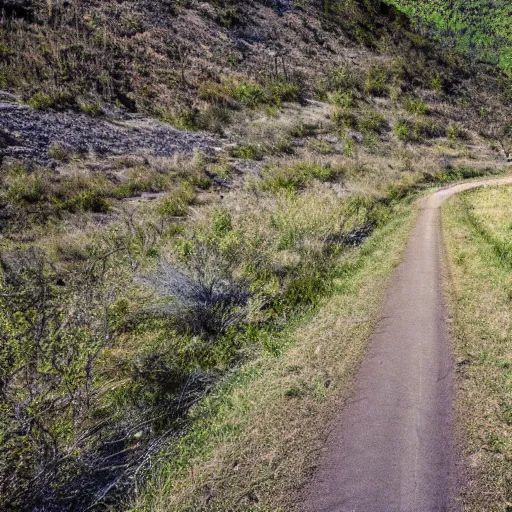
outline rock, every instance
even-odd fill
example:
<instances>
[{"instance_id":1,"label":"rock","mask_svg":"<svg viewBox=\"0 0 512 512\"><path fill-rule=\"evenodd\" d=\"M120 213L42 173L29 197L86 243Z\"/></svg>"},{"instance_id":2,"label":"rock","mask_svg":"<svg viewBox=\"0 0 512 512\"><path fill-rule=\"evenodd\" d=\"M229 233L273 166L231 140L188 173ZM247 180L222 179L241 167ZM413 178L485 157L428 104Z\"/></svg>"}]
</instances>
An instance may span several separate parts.
<instances>
[{"instance_id":1,"label":"rock","mask_svg":"<svg viewBox=\"0 0 512 512\"><path fill-rule=\"evenodd\" d=\"M155 156L171 156L178 152L191 155L196 148L208 153L213 153L213 148L220 145L218 139L206 133L193 133L179 130L167 124L154 119L132 114L119 118L99 117L91 117L81 113L71 112L39 111L20 105L0 104L0 156L17 156L21 153L40 164L47 165L51 160L48 154L48 150L52 143L58 141L82 153L92 152L103 156L127 154L149 154Z\"/></svg>"},{"instance_id":2,"label":"rock","mask_svg":"<svg viewBox=\"0 0 512 512\"><path fill-rule=\"evenodd\" d=\"M354 130L350 129L349 131L348 129L348 136L358 143L362 143L363 141L363 134Z\"/></svg>"}]
</instances>

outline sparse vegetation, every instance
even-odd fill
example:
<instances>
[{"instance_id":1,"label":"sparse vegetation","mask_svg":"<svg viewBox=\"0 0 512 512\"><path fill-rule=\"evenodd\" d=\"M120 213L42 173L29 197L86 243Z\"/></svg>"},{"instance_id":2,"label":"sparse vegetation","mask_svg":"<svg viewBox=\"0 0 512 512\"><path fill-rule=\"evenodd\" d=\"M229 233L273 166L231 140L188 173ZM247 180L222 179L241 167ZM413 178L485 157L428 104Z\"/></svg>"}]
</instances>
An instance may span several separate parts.
<instances>
[{"instance_id":1,"label":"sparse vegetation","mask_svg":"<svg viewBox=\"0 0 512 512\"><path fill-rule=\"evenodd\" d=\"M451 200L444 208L444 231L448 247L451 282L451 310L454 321L452 331L457 342L458 384L458 415L464 430L468 478L462 492L464 510L500 510L512 501L512 486L511 444L512 418L511 414L512 388L510 378L510 353L512 346L508 324L511 297L510 288L511 269L509 236L510 220L507 213L511 206L509 186L469 191Z\"/></svg>"}]
</instances>

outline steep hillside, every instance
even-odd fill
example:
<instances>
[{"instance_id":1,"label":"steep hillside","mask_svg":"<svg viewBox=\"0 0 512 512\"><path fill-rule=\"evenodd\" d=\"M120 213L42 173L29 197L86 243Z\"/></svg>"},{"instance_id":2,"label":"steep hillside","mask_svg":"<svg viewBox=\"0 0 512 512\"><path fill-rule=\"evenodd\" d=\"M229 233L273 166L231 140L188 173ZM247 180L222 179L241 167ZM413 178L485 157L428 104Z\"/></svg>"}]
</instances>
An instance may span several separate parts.
<instances>
[{"instance_id":1,"label":"steep hillside","mask_svg":"<svg viewBox=\"0 0 512 512\"><path fill-rule=\"evenodd\" d=\"M227 509L248 511L256 486L262 510L288 510L292 494L308 473L319 433L309 428L293 401L311 393L308 412L323 406L320 423L347 383L362 351L381 285L396 260L407 229L408 197L424 188L462 178L497 173L507 168L512 148L511 83L505 74L492 66L471 61L455 49L440 46L415 32L407 15L377 0L289 2L285 0L210 1L6 0L0 20L0 418L0 509L53 511L131 508L173 510ZM311 315L336 289L346 322L335 326L343 345L334 363L324 351L322 365L313 364L306 379L285 349L295 344L306 369L316 341ZM261 374L254 368L276 360L285 390L276 399L273 386L239 406L261 422L259 429L226 420L236 407L237 386ZM293 418L305 459L299 462L285 449L286 435L272 435L271 456L260 441L265 432L284 430ZM365 318L353 314L349 301L356 300ZM273 485L261 484L261 472L271 472ZM216 478L216 455L224 473L233 478ZM200 451L210 441L219 442L214 451ZM293 327L304 325L308 340ZM273 382L266 373L258 385Z\"/></svg>"},{"instance_id":2,"label":"steep hillside","mask_svg":"<svg viewBox=\"0 0 512 512\"><path fill-rule=\"evenodd\" d=\"M455 46L487 62L498 64L512 74L512 4L506 0L500 0L491 2L487 0L450 0L424 1L394 0L393 3L403 9L418 25L422 26L430 36L446 42L450 41Z\"/></svg>"}]
</instances>

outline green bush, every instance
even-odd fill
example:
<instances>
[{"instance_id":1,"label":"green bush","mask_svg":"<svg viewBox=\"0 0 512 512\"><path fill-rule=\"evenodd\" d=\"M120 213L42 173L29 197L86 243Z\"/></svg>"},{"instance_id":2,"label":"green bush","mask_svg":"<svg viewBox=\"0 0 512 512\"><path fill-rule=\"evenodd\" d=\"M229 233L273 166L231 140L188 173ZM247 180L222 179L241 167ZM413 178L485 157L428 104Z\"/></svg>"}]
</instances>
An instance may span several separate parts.
<instances>
[{"instance_id":1,"label":"green bush","mask_svg":"<svg viewBox=\"0 0 512 512\"><path fill-rule=\"evenodd\" d=\"M198 94L201 99L214 103L226 106L230 106L233 102L235 95L235 87L231 84L227 84L210 81L206 81L201 84L199 88Z\"/></svg>"},{"instance_id":2,"label":"green bush","mask_svg":"<svg viewBox=\"0 0 512 512\"><path fill-rule=\"evenodd\" d=\"M389 70L385 66L381 64L377 64L372 66L368 71L364 85L364 91L368 94L374 96L386 96L389 92L388 88L390 76L389 75Z\"/></svg>"},{"instance_id":3,"label":"green bush","mask_svg":"<svg viewBox=\"0 0 512 512\"><path fill-rule=\"evenodd\" d=\"M299 101L300 97L300 89L298 85L293 84L285 82L278 82L270 85L270 101L278 105L282 104L284 102L295 102Z\"/></svg>"},{"instance_id":4,"label":"green bush","mask_svg":"<svg viewBox=\"0 0 512 512\"><path fill-rule=\"evenodd\" d=\"M463 127L457 124L451 124L448 128L447 132L447 136L450 140L465 139L467 135Z\"/></svg>"},{"instance_id":5,"label":"green bush","mask_svg":"<svg viewBox=\"0 0 512 512\"><path fill-rule=\"evenodd\" d=\"M267 100L265 92L263 88L258 85L247 84L245 83L238 86L234 89L234 95L237 100L251 108L254 108L266 102Z\"/></svg>"},{"instance_id":6,"label":"green bush","mask_svg":"<svg viewBox=\"0 0 512 512\"><path fill-rule=\"evenodd\" d=\"M62 91L52 94L48 94L40 92L33 95L27 100L27 104L34 109L43 110L52 108L59 109L69 106L76 106L76 101L70 92Z\"/></svg>"},{"instance_id":7,"label":"green bush","mask_svg":"<svg viewBox=\"0 0 512 512\"><path fill-rule=\"evenodd\" d=\"M366 110L358 120L358 126L361 131L365 132L369 132L380 133L383 129L385 125L385 119L383 115L378 112L374 110Z\"/></svg>"},{"instance_id":8,"label":"green bush","mask_svg":"<svg viewBox=\"0 0 512 512\"><path fill-rule=\"evenodd\" d=\"M30 107L41 110L51 108L54 104L53 100L49 95L42 93L36 93L27 100L27 103Z\"/></svg>"},{"instance_id":9,"label":"green bush","mask_svg":"<svg viewBox=\"0 0 512 512\"><path fill-rule=\"evenodd\" d=\"M313 124L301 122L289 128L288 133L293 137L301 138L304 137L313 136L316 134L318 127L316 124Z\"/></svg>"},{"instance_id":10,"label":"green bush","mask_svg":"<svg viewBox=\"0 0 512 512\"><path fill-rule=\"evenodd\" d=\"M395 124L394 128L394 132L398 139L405 142L411 141L415 140L415 137L413 127L409 121L404 120L400 120Z\"/></svg>"},{"instance_id":11,"label":"green bush","mask_svg":"<svg viewBox=\"0 0 512 512\"><path fill-rule=\"evenodd\" d=\"M427 122L417 121L414 126L415 136L417 140L422 137L427 138L433 138L444 137L446 134L446 129L441 125L435 122Z\"/></svg>"},{"instance_id":12,"label":"green bush","mask_svg":"<svg viewBox=\"0 0 512 512\"><path fill-rule=\"evenodd\" d=\"M419 116L423 116L429 114L429 109L427 105L420 99L414 98L406 98L403 102L403 106L406 111L410 114Z\"/></svg>"},{"instance_id":13,"label":"green bush","mask_svg":"<svg viewBox=\"0 0 512 512\"><path fill-rule=\"evenodd\" d=\"M334 105L343 109L352 109L355 105L355 99L353 93L350 91L343 91L336 90L330 94L328 98L330 103Z\"/></svg>"},{"instance_id":14,"label":"green bush","mask_svg":"<svg viewBox=\"0 0 512 512\"><path fill-rule=\"evenodd\" d=\"M196 197L196 194L191 185L182 185L165 196L158 205L157 211L161 216L170 217L185 217L188 213L189 205L193 203Z\"/></svg>"},{"instance_id":15,"label":"green bush","mask_svg":"<svg viewBox=\"0 0 512 512\"><path fill-rule=\"evenodd\" d=\"M346 92L350 92L358 88L358 79L353 69L352 69L347 65L342 65L333 71L328 81L328 86L331 91L336 91L341 93Z\"/></svg>"},{"instance_id":16,"label":"green bush","mask_svg":"<svg viewBox=\"0 0 512 512\"><path fill-rule=\"evenodd\" d=\"M261 146L253 144L249 144L247 145L242 145L230 148L229 152L232 157L251 160L259 160L263 158L264 150Z\"/></svg>"},{"instance_id":17,"label":"green bush","mask_svg":"<svg viewBox=\"0 0 512 512\"><path fill-rule=\"evenodd\" d=\"M73 212L80 211L88 211L96 213L107 213L111 208L110 202L99 191L89 190L80 193L73 198L63 203L62 208Z\"/></svg>"},{"instance_id":18,"label":"green bush","mask_svg":"<svg viewBox=\"0 0 512 512\"><path fill-rule=\"evenodd\" d=\"M49 156L56 160L64 162L68 162L71 158L71 154L69 148L63 144L59 142L52 142L49 147L48 152Z\"/></svg>"},{"instance_id":19,"label":"green bush","mask_svg":"<svg viewBox=\"0 0 512 512\"><path fill-rule=\"evenodd\" d=\"M263 172L263 182L261 186L262 190L269 190L275 193L281 190L293 191L306 187L312 180L329 181L334 180L344 174L344 169L334 167L330 164L324 165L316 163L304 162L299 162L287 166L276 168L266 168Z\"/></svg>"},{"instance_id":20,"label":"green bush","mask_svg":"<svg viewBox=\"0 0 512 512\"><path fill-rule=\"evenodd\" d=\"M332 121L339 127L348 129L352 128L353 129L357 128L358 120L355 114L351 110L342 108L337 108L332 115Z\"/></svg>"}]
</instances>

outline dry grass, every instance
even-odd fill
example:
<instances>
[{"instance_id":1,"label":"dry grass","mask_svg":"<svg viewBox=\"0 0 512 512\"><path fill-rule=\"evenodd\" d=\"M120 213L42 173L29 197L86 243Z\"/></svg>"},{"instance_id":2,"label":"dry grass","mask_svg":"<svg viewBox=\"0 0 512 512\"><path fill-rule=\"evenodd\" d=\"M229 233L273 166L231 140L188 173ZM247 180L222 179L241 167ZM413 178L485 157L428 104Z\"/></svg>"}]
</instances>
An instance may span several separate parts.
<instances>
[{"instance_id":1,"label":"dry grass","mask_svg":"<svg viewBox=\"0 0 512 512\"><path fill-rule=\"evenodd\" d=\"M510 239L510 211L512 204L509 186L470 191L450 201L444 208L444 232L448 251L451 280L451 305L458 362L458 413L461 429L467 474L463 487L462 502L464 511L511 511L512 503L512 328L510 313L512 274Z\"/></svg>"},{"instance_id":2,"label":"dry grass","mask_svg":"<svg viewBox=\"0 0 512 512\"><path fill-rule=\"evenodd\" d=\"M254 361L237 370L218 390L193 412L193 422L190 432L171 449L172 459L167 456L161 458L159 467L134 505L132 510L173 511L223 510L238 511L261 510L284 511L300 505L293 501L310 474L326 432L326 424L335 417L349 391L353 376L364 354L367 341L377 316L385 285L394 266L398 263L413 218L411 205L400 207L393 220L380 230L360 249L344 255L340 261L334 294L322 304L317 313L290 326L284 334L274 339L270 333L263 344L268 349Z\"/></svg>"}]
</instances>

